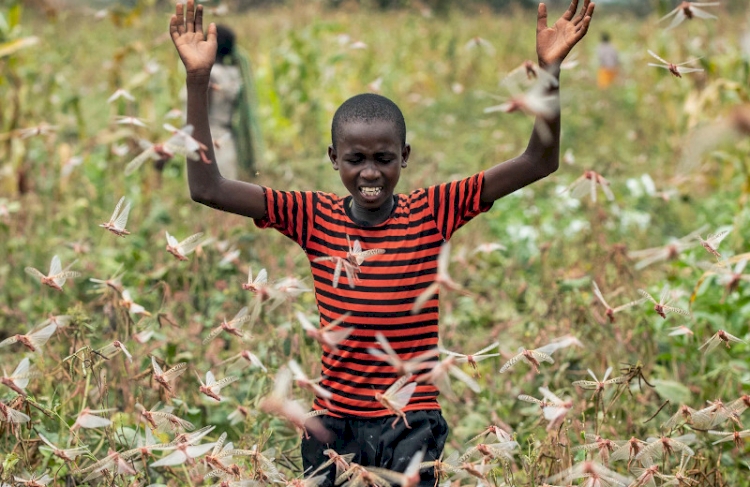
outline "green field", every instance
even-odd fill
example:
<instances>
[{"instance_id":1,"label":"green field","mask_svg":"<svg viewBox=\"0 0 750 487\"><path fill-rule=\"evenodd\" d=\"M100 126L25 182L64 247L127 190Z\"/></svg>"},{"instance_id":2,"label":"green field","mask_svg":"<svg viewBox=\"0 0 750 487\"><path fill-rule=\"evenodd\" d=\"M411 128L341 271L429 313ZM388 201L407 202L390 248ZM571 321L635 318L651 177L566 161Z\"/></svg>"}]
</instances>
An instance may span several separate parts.
<instances>
[{"instance_id":1,"label":"green field","mask_svg":"<svg viewBox=\"0 0 750 487\"><path fill-rule=\"evenodd\" d=\"M588 35L572 53L575 65L561 73L562 161L557 173L495 203L492 210L464 227L453 240L451 274L469 293L441 292L441 339L444 348L468 354L499 340L501 356L478 363L479 394L454 381L458 401L440 401L452 430L445 453L468 450L467 441L492 424L506 426L519 444L511 459L494 460L487 480L495 485L533 486L585 459L600 461L598 450L573 450L599 436L612 440L695 434L683 471L698 486L750 486L749 440L713 444L722 437L701 430L745 431L750 419L741 407L668 430L661 427L682 404L698 410L719 399L726 405L750 393L750 274L741 274L750 234L750 137L733 131L750 95L750 15L715 10L718 20L695 19L667 32L656 16L633 18L599 7ZM151 355L162 364L188 363L188 371L175 381L174 412L199 427L216 425L204 442L226 432L236 448L273 448L278 469L289 479L300 477L299 434L290 424L258 410L259 401L272 390L276 373L294 358L314 377L320 370L320 346L305 336L295 314L316 315L314 295L309 292L262 312L245 343L223 336L202 345L209 331L255 300L242 286L249 270L267 269L271 282L293 275L312 285L306 255L280 233L258 230L252 222L190 201L183 158L175 157L160 173L148 164L127 178L123 167L141 151L138 140L161 141L170 135L161 127L169 110L183 109L184 72L166 31L170 12L147 7L95 16L93 11L66 10L53 17L17 6L0 10L0 340L35 329L52 315L72 316L36 355L19 344L0 347L0 363L8 376L27 354L34 370L25 398L0 385L0 401L32 417L30 423L0 422L0 483L47 471L55 485L79 485L85 474L70 475L115 450L126 450L144 429L135 404L149 408L166 399L152 377ZM401 192L470 175L523 152L533 124L525 115L482 112L509 94L499 81L534 54L534 12L431 15L418 9L393 11L327 10L301 1L295 8L263 10L207 19L232 25L253 64L265 150L252 181L278 189L346 191L326 157L332 114L342 101L375 85L403 109L413 154L397 188ZM591 289L595 280L611 306L637 300L640 288L656 296L668 285L676 307L690 310L690 317L671 313L663 320L648 303L629 308L610 323ZM559 349L537 375L525 362L500 375L497 370L522 347L532 349L567 335L576 336L584 346ZM715 259L694 236L675 254L642 267L643 257L628 253L664 245L698 230L701 236L728 230ZM207 467L199 465L140 470L139 484L210 485L217 479L202 480ZM623 66L614 87L596 89L596 46L603 31L611 33ZM548 431L539 406L516 399L521 393L540 398L540 385L573 403L561 426ZM574 198L562 191L589 169L606 177L616 198ZM28 265L46 273L54 254L82 276L66 282L62 293L46 287L23 271ZM201 231L210 239L183 263L165 252L165 230L179 239ZM234 374L241 379L221 390L227 401L218 404L199 393L197 377L210 370L219 378ZM132 203L127 236L121 239L100 228L123 195ZM110 428L71 430L79 411L115 407ZM674 63L701 58L691 65L705 70L678 78L650 66L649 49ZM599 399L571 382L602 376L608 367L631 380L607 386ZM88 446L90 453L69 464L39 448L39 432L59 446ZM88 281L116 277L151 316L128 313L117 290ZM721 329L742 341L704 353L699 347ZM245 348L257 355L269 372L225 361ZM264 469L255 458L234 456L245 478L261 478ZM656 463L665 476L680 468L680 455L657 455ZM134 357L95 354L115 339L123 343ZM148 129L114 124L116 115L140 116ZM634 481L638 474L621 460L609 466ZM493 51L466 48L477 35L493 45ZM106 101L119 88L127 89L136 100ZM501 243L506 249L475 254L477 244ZM241 404L251 413L234 424L228 417ZM43 124L56 128L25 138L23 130ZM14 51L12 42L31 36L39 41ZM110 485L135 485L133 476L119 475ZM292 395L309 405L312 395L295 387ZM693 335L669 336L672 327L687 326ZM132 338L143 330L155 332L144 345ZM476 477L453 478L457 485L476 485ZM220 263L228 251L240 250L235 262ZM649 383L635 378L637 365ZM678 485L664 478L654 485Z\"/></svg>"}]
</instances>

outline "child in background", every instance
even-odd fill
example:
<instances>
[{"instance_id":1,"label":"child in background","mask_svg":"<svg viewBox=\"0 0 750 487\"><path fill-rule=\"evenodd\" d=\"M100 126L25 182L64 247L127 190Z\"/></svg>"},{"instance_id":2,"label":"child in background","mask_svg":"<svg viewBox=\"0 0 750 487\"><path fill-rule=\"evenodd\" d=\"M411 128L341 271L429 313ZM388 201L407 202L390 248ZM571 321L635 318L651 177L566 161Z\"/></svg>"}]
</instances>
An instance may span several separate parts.
<instances>
[{"instance_id":1,"label":"child in background","mask_svg":"<svg viewBox=\"0 0 750 487\"><path fill-rule=\"evenodd\" d=\"M320 417L330 437L302 439L303 466L308 472L329 459L323 452L328 447L340 454L354 453L354 462L403 472L412 457L424 450L424 461L439 459L449 430L440 412L435 385L419 381L435 362L417 368L406 381L419 383L402 411L406 416L394 419L394 412L381 397L404 373L367 351L380 346L375 335L382 334L403 362L438 349L438 294L433 295L417 313L411 314L415 299L436 279L439 250L454 232L478 214L490 209L494 201L554 172L559 164L560 126L559 113L547 119L537 119L526 150L521 155L465 179L416 190L406 194L394 194L401 170L406 168L411 153L404 118L395 103L379 95L365 94L352 97L340 106L333 118L328 156L349 194L345 197L314 191L280 191L223 177L216 164L187 160L190 192L193 200L217 209L251 217L259 228L276 228L303 248L311 263L316 298L322 327L349 312L342 326L354 329L350 336L336 347L322 346L322 386L333 395L328 399L316 398L312 408L327 411ZM188 122L194 126L193 136L208 147L208 160L215 161L208 121L209 76L216 57L216 27L212 23L204 35L202 7L189 0L185 6L178 4L170 23L170 33L187 72ZM559 80L560 64L586 33L595 7L587 0L578 13L578 0L573 0L561 18L548 28L546 6L538 5L536 48L540 67ZM355 280L343 275L335 286L336 261L319 259L331 256L345 261L350 256L348 242L359 240L363 250L385 249L360 264ZM420 485L433 486L435 480L431 468L422 472ZM332 485L336 468L329 467L327 485ZM549 92L557 91L559 85L549 85Z\"/></svg>"},{"instance_id":2,"label":"child in background","mask_svg":"<svg viewBox=\"0 0 750 487\"><path fill-rule=\"evenodd\" d=\"M599 62L599 68L597 74L597 84L600 89L606 89L614 82L617 77L619 66L619 58L618 53L614 46L610 43L610 37L608 33L604 32L601 36L601 42L597 48L597 55Z\"/></svg>"}]
</instances>

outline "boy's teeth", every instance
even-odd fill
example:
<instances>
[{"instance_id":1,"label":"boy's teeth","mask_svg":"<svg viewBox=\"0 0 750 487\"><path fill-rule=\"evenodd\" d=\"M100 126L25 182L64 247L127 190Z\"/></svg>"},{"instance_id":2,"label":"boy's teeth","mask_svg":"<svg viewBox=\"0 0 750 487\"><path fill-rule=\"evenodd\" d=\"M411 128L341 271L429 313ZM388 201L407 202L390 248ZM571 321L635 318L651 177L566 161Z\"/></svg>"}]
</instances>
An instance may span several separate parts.
<instances>
[{"instance_id":1,"label":"boy's teeth","mask_svg":"<svg viewBox=\"0 0 750 487\"><path fill-rule=\"evenodd\" d=\"M363 195L368 196L376 196L381 192L382 188L380 187L361 187L360 190Z\"/></svg>"}]
</instances>

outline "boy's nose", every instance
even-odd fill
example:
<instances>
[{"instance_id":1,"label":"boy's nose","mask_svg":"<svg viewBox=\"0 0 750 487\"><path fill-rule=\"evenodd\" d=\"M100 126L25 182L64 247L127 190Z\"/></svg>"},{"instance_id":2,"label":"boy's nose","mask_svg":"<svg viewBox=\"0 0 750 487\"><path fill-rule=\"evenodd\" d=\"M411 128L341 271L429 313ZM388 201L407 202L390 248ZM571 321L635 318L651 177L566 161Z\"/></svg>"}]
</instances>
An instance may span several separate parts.
<instances>
[{"instance_id":1,"label":"boy's nose","mask_svg":"<svg viewBox=\"0 0 750 487\"><path fill-rule=\"evenodd\" d=\"M376 167L374 163L366 163L360 174L363 179L370 180L374 180L379 178L380 174Z\"/></svg>"}]
</instances>

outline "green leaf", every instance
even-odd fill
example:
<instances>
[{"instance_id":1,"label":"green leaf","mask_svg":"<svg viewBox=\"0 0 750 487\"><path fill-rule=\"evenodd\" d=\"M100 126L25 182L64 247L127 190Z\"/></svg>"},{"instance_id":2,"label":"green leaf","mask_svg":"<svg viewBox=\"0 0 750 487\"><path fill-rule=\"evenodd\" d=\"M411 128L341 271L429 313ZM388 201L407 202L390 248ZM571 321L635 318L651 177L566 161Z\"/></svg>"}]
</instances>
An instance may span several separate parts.
<instances>
[{"instance_id":1,"label":"green leaf","mask_svg":"<svg viewBox=\"0 0 750 487\"><path fill-rule=\"evenodd\" d=\"M558 284L561 291L577 290L584 288L589 288L591 285L591 278L588 276L584 276L584 277L572 279L564 279L559 281Z\"/></svg>"},{"instance_id":2,"label":"green leaf","mask_svg":"<svg viewBox=\"0 0 750 487\"><path fill-rule=\"evenodd\" d=\"M20 460L19 456L15 453L10 453L6 458L2 465L3 472L12 472L16 464Z\"/></svg>"},{"instance_id":3,"label":"green leaf","mask_svg":"<svg viewBox=\"0 0 750 487\"><path fill-rule=\"evenodd\" d=\"M11 29L19 25L21 18L21 6L20 2L15 2L10 8L8 12L8 19L9 25Z\"/></svg>"},{"instance_id":4,"label":"green leaf","mask_svg":"<svg viewBox=\"0 0 750 487\"><path fill-rule=\"evenodd\" d=\"M4 38L7 34L9 30L9 26L7 21L5 17L1 11L0 14L0 33Z\"/></svg>"},{"instance_id":5,"label":"green leaf","mask_svg":"<svg viewBox=\"0 0 750 487\"><path fill-rule=\"evenodd\" d=\"M692 394L688 388L682 384L674 381L656 379L652 381L655 387L656 392L663 398L666 399L675 404L681 404L690 403Z\"/></svg>"}]
</instances>

